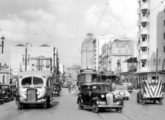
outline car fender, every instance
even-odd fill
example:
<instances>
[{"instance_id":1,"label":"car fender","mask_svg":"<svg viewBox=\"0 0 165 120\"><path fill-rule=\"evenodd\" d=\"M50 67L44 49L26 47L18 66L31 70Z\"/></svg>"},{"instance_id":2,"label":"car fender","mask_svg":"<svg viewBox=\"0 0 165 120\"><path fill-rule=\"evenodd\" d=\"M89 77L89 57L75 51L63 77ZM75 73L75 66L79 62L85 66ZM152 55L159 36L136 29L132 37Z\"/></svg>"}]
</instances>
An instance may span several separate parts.
<instances>
[{"instance_id":1,"label":"car fender","mask_svg":"<svg viewBox=\"0 0 165 120\"><path fill-rule=\"evenodd\" d=\"M92 103L97 103L98 100L99 102L99 98L97 97L93 97L90 102L90 105L94 104Z\"/></svg>"}]
</instances>

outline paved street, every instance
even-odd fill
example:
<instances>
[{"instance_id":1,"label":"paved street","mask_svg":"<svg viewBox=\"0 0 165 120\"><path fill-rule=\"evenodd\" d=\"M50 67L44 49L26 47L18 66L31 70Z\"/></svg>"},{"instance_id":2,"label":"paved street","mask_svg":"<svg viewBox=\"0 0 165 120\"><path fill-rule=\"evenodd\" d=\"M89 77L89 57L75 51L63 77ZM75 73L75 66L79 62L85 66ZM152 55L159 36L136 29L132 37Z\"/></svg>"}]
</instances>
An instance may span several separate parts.
<instances>
[{"instance_id":1,"label":"paved street","mask_svg":"<svg viewBox=\"0 0 165 120\"><path fill-rule=\"evenodd\" d=\"M55 102L54 102L52 107L46 110L44 108L43 110L41 106L31 106L31 108L27 108L22 110L17 110L17 108L14 101L0 105L0 120L55 120L104 120L152 120L164 120L165 116L165 100L163 101L163 105L148 104L146 105L140 105L135 102L135 93L133 93L130 100L125 102L125 106L122 113L118 113L110 111L102 111L98 114L93 113L89 110L80 110L77 108L76 99L77 97L72 93L68 93L66 89L63 89L62 94L60 97L55 97Z\"/></svg>"}]
</instances>

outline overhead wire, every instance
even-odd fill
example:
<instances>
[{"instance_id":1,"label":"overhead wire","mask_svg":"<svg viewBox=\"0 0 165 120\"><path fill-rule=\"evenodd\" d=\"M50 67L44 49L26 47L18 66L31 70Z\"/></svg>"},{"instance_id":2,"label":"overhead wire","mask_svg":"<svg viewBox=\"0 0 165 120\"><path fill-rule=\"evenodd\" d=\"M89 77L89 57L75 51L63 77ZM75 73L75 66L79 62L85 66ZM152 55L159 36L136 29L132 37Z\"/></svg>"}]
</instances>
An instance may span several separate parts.
<instances>
[{"instance_id":1,"label":"overhead wire","mask_svg":"<svg viewBox=\"0 0 165 120\"><path fill-rule=\"evenodd\" d=\"M106 3L105 7L104 8L103 13L102 13L100 18L95 28L96 32L97 32L98 29L100 24L101 24L101 23L106 12L109 5L109 0L107 0Z\"/></svg>"}]
</instances>

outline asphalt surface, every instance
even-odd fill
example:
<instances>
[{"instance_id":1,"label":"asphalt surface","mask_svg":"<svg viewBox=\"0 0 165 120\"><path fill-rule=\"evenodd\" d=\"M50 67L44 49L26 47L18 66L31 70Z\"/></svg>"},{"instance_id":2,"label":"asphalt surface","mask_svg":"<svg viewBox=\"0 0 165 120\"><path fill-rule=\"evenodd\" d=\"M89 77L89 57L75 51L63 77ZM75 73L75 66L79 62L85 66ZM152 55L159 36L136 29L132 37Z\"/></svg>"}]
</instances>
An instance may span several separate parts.
<instances>
[{"instance_id":1,"label":"asphalt surface","mask_svg":"<svg viewBox=\"0 0 165 120\"><path fill-rule=\"evenodd\" d=\"M152 103L144 105L138 104L137 105L135 96L136 94L134 91L131 95L130 100L126 101L125 100L125 105L122 113L120 113L113 111L102 111L97 114L88 109L84 110L79 110L77 105L76 102L77 97L74 93L70 93L65 89L63 89L60 97L54 97L54 101L50 109L43 109L42 106L34 106L26 107L25 109L21 110L17 110L17 107L14 101L6 103L0 105L0 120L164 120L165 118L165 100L163 100L163 105L156 104L152 104Z\"/></svg>"}]
</instances>

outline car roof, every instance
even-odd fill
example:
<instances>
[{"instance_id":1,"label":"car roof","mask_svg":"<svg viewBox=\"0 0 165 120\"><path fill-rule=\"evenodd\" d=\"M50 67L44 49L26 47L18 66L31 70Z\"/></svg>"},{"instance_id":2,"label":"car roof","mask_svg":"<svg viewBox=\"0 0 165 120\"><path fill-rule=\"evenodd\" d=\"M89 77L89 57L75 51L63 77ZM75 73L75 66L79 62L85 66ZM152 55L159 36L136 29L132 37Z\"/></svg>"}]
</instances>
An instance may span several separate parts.
<instances>
[{"instance_id":1,"label":"car roof","mask_svg":"<svg viewBox=\"0 0 165 120\"><path fill-rule=\"evenodd\" d=\"M90 83L85 83L81 86L85 86L86 84L86 86L99 85L110 85L108 83L102 82L94 82Z\"/></svg>"}]
</instances>

